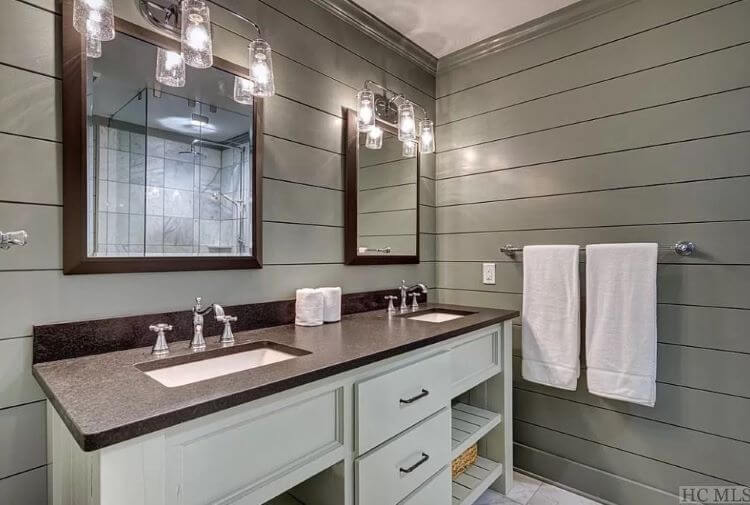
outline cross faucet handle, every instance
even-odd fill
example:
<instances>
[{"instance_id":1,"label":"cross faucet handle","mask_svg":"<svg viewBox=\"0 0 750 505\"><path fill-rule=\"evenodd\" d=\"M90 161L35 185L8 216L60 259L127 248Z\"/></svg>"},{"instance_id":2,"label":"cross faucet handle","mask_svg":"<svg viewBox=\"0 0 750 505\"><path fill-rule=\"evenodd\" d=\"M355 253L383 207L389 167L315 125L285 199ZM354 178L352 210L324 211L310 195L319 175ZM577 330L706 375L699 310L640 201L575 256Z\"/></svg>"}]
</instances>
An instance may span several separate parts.
<instances>
[{"instance_id":1,"label":"cross faucet handle","mask_svg":"<svg viewBox=\"0 0 750 505\"><path fill-rule=\"evenodd\" d=\"M149 326L150 330L157 333L157 339L152 349L152 354L158 356L165 355L169 353L168 345L166 341L165 331L172 331L174 326L164 323L157 323Z\"/></svg>"},{"instance_id":2,"label":"cross faucet handle","mask_svg":"<svg viewBox=\"0 0 750 505\"><path fill-rule=\"evenodd\" d=\"M392 295L388 295L383 298L387 300L388 300L388 305L387 312L390 314L397 312L394 306L394 300L398 298L397 296Z\"/></svg>"},{"instance_id":3,"label":"cross faucet handle","mask_svg":"<svg viewBox=\"0 0 750 505\"><path fill-rule=\"evenodd\" d=\"M228 315L222 315L215 317L217 321L223 323L224 327L223 332L218 342L222 345L233 345L235 342L234 336L231 327L231 323L237 321L239 317Z\"/></svg>"},{"instance_id":4,"label":"cross faucet handle","mask_svg":"<svg viewBox=\"0 0 750 505\"><path fill-rule=\"evenodd\" d=\"M418 300L420 293L416 292L413 292L408 295L412 298L411 310L414 311L418 310L419 307Z\"/></svg>"}]
</instances>

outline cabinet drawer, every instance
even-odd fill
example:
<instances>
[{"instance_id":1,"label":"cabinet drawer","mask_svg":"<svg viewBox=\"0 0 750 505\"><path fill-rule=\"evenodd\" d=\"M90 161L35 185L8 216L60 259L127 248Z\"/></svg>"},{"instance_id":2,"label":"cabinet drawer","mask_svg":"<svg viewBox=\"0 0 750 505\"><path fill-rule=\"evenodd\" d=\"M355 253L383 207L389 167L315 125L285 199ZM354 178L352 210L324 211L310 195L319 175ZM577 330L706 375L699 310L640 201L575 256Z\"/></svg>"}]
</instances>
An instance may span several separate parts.
<instances>
[{"instance_id":1,"label":"cabinet drawer","mask_svg":"<svg viewBox=\"0 0 750 505\"><path fill-rule=\"evenodd\" d=\"M447 405L449 401L450 362L449 353L441 353L410 365L358 383L356 389L358 454L362 454L411 426Z\"/></svg>"},{"instance_id":2,"label":"cabinet drawer","mask_svg":"<svg viewBox=\"0 0 750 505\"><path fill-rule=\"evenodd\" d=\"M500 342L500 327L492 327L480 331L450 350L452 397L462 393L501 371Z\"/></svg>"},{"instance_id":3,"label":"cabinet drawer","mask_svg":"<svg viewBox=\"0 0 750 505\"><path fill-rule=\"evenodd\" d=\"M309 464L343 446L342 424L343 420L343 389L335 390L260 414L250 409L219 421L207 423L168 437L166 441L166 504L171 505L204 505L208 503L233 503L244 498L269 482Z\"/></svg>"},{"instance_id":4,"label":"cabinet drawer","mask_svg":"<svg viewBox=\"0 0 750 505\"><path fill-rule=\"evenodd\" d=\"M395 505L419 487L440 469L450 463L451 452L450 433L450 411L446 408L364 457L357 460L356 464L358 505Z\"/></svg>"},{"instance_id":5,"label":"cabinet drawer","mask_svg":"<svg viewBox=\"0 0 750 505\"><path fill-rule=\"evenodd\" d=\"M447 466L399 504L400 505L451 505L452 495L451 467Z\"/></svg>"}]
</instances>

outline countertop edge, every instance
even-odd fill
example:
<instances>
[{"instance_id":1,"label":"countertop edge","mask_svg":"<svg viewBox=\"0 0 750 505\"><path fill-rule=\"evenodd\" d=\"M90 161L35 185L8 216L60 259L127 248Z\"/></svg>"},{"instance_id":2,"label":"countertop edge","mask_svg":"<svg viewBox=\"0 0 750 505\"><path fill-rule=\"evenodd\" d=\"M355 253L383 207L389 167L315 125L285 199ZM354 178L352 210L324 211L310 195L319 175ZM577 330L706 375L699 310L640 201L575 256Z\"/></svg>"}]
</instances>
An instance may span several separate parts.
<instances>
[{"instance_id":1,"label":"countertop edge","mask_svg":"<svg viewBox=\"0 0 750 505\"><path fill-rule=\"evenodd\" d=\"M211 399L201 403L125 424L106 430L88 433L83 432L67 414L36 368L44 363L32 365L32 373L42 388L46 396L83 451L90 452L163 430L180 424L247 403L291 390L298 387L386 359L448 340L455 337L509 320L519 316L519 311L510 311L505 314L499 315L427 338L413 341L397 346L314 370L217 398ZM214 405L218 401L222 402L221 406Z\"/></svg>"}]
</instances>

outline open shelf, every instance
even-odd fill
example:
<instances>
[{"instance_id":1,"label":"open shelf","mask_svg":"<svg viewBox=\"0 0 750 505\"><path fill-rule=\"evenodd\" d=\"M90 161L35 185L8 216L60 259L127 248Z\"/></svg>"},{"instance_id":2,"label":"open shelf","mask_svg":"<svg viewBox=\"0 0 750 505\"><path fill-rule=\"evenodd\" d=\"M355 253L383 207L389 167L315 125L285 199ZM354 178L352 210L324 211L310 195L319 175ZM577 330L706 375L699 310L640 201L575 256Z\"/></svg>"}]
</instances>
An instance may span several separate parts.
<instances>
[{"instance_id":1,"label":"open shelf","mask_svg":"<svg viewBox=\"0 0 750 505\"><path fill-rule=\"evenodd\" d=\"M452 458L453 460L484 436L502 421L502 415L462 403L453 404L451 413L452 421Z\"/></svg>"},{"instance_id":2,"label":"open shelf","mask_svg":"<svg viewBox=\"0 0 750 505\"><path fill-rule=\"evenodd\" d=\"M502 475L503 469L503 465L482 457L478 457L476 463L467 468L465 472L453 479L452 486L452 505L471 505L488 489L490 485Z\"/></svg>"}]
</instances>

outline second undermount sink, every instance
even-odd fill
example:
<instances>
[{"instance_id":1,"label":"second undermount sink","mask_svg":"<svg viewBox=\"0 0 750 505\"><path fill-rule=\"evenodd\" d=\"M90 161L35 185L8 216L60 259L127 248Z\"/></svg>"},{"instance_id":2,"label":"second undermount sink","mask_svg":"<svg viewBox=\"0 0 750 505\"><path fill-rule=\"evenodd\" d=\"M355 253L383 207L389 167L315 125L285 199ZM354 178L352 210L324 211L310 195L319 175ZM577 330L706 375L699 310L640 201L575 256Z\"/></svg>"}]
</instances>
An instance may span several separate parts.
<instances>
[{"instance_id":1,"label":"second undermount sink","mask_svg":"<svg viewBox=\"0 0 750 505\"><path fill-rule=\"evenodd\" d=\"M461 318L475 313L473 312L445 309L435 309L430 309L422 311L410 316L406 316L407 319L434 323L441 323Z\"/></svg>"},{"instance_id":2,"label":"second undermount sink","mask_svg":"<svg viewBox=\"0 0 750 505\"><path fill-rule=\"evenodd\" d=\"M150 377L167 387L176 387L288 360L311 353L304 350L268 341L249 343L198 353L137 364L136 367Z\"/></svg>"}]
</instances>

